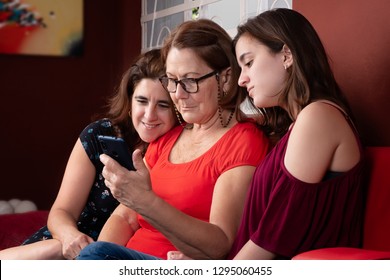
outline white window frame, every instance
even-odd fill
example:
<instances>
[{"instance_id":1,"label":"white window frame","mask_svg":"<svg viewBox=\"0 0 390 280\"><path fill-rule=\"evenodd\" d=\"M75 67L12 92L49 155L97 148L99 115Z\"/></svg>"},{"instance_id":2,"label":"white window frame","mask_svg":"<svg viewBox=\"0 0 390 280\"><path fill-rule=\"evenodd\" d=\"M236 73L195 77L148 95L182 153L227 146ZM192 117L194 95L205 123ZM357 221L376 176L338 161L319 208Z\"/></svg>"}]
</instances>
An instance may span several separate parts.
<instances>
[{"instance_id":1,"label":"white window frame","mask_svg":"<svg viewBox=\"0 0 390 280\"><path fill-rule=\"evenodd\" d=\"M141 27L142 25L142 50L143 52L162 45L157 45L147 45L148 39L153 44L156 35L155 32L155 22L157 19L166 17L182 12L184 13L184 21L192 19L192 9L195 8L200 7L200 17L202 17L202 11L207 11L207 5L222 1L226 1L226 4L232 3L236 0L183 0L183 3L169 8L158 11L156 9L157 1L165 1L163 0L154 0L154 12L147 14L147 0L142 0ZM240 23L245 22L249 16L260 13L266 10L274 8L277 4L282 2L287 7L292 9L293 0L257 0L256 6L256 10L254 13L249 11L247 5L250 1L253 4L255 0L238 0L239 1L239 19ZM167 26L161 28L157 36L157 42L161 43L163 38L161 38L163 32L171 32ZM232 37L236 34L236 29L227 29L220 23ZM147 22L152 22L151 34L147 34ZM210 19L214 20L219 16L217 15Z\"/></svg>"}]
</instances>

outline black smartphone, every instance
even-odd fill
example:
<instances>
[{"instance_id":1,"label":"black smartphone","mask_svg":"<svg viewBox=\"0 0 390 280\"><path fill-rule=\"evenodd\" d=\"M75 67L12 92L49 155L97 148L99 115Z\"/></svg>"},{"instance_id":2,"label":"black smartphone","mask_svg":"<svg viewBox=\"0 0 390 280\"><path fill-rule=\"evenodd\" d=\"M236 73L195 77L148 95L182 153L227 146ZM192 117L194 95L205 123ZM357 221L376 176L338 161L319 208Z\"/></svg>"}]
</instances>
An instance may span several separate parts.
<instances>
[{"instance_id":1,"label":"black smartphone","mask_svg":"<svg viewBox=\"0 0 390 280\"><path fill-rule=\"evenodd\" d=\"M114 159L124 167L128 169L129 170L135 170L134 165L133 167L132 157L130 153L129 152L126 142L122 138L110 136L98 135L98 140L103 151L106 154Z\"/></svg>"}]
</instances>

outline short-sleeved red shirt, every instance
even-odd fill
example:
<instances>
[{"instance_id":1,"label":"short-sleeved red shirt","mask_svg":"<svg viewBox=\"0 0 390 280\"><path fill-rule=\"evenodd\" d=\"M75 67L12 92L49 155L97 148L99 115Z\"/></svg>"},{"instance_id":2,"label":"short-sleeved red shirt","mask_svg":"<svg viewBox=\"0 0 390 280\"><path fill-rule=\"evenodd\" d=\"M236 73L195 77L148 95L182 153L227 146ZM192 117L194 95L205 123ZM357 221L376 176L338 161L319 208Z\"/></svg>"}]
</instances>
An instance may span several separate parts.
<instances>
[{"instance_id":1,"label":"short-sleeved red shirt","mask_svg":"<svg viewBox=\"0 0 390 280\"><path fill-rule=\"evenodd\" d=\"M153 191L167 202L183 212L204 221L209 221L212 197L215 184L219 176L224 172L235 167L244 165L257 166L264 157L268 151L268 140L260 130L251 122L237 123L204 154L190 162L179 164L173 164L168 159L173 146L183 129L180 125L149 145L145 158L151 170L150 173ZM140 228L129 241L126 246L133 249L165 259L168 251L177 250L165 237L139 215Z\"/></svg>"}]
</instances>

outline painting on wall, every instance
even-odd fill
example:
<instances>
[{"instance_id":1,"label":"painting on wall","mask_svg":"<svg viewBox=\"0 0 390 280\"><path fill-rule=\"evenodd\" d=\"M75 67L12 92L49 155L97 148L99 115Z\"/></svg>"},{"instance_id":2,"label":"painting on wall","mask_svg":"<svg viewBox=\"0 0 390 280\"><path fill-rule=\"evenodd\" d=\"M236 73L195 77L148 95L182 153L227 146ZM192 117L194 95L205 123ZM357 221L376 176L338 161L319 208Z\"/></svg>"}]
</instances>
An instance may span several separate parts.
<instances>
[{"instance_id":1,"label":"painting on wall","mask_svg":"<svg viewBox=\"0 0 390 280\"><path fill-rule=\"evenodd\" d=\"M83 0L0 0L0 54L42 55L55 56L80 56L83 52Z\"/></svg>"}]
</instances>

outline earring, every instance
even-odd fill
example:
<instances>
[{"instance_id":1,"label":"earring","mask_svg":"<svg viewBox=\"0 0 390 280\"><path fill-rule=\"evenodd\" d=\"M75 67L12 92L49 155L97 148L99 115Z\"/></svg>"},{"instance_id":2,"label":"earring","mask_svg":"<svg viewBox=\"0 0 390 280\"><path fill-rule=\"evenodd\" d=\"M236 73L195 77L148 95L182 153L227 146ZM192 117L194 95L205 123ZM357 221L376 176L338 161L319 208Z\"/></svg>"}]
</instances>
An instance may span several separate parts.
<instances>
[{"instance_id":1,"label":"earring","mask_svg":"<svg viewBox=\"0 0 390 280\"><path fill-rule=\"evenodd\" d=\"M222 112L223 111L220 104L221 104L221 90L219 84L218 85L218 97L217 95L218 101L218 114L220 122L220 123L224 128L228 126L233 116L235 111L234 109L232 110L231 111L227 121L225 124L223 119ZM225 91L224 91L223 92L224 97L226 93Z\"/></svg>"},{"instance_id":2,"label":"earring","mask_svg":"<svg viewBox=\"0 0 390 280\"><path fill-rule=\"evenodd\" d=\"M131 119L131 110L130 111L129 109L128 114Z\"/></svg>"},{"instance_id":3,"label":"earring","mask_svg":"<svg viewBox=\"0 0 390 280\"><path fill-rule=\"evenodd\" d=\"M288 65L284 64L284 69L287 70L287 66Z\"/></svg>"}]
</instances>

